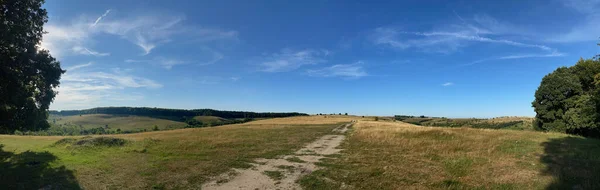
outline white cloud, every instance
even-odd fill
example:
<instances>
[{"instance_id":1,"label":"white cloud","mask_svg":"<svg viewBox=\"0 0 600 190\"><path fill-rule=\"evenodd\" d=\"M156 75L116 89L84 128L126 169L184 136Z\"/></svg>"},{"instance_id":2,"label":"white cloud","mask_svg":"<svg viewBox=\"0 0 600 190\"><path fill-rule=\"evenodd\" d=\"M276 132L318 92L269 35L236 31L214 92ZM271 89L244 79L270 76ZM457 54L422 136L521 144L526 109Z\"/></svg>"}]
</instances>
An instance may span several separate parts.
<instances>
[{"instance_id":1,"label":"white cloud","mask_svg":"<svg viewBox=\"0 0 600 190\"><path fill-rule=\"evenodd\" d=\"M54 57L59 57L74 54L78 54L98 56L104 56L109 54L94 51L90 48L97 42L93 39L99 34L109 34L114 35L131 42L141 48L143 56L149 54L155 49L161 45L175 40L179 38L185 42L199 42L206 43L214 41L231 40L237 40L238 31L216 29L212 28L204 28L181 24L185 17L163 13L159 14L154 13L145 15L136 15L129 17L118 17L118 12L107 10L102 16L93 18L81 16L71 21L70 23L60 22L50 19L50 22L46 24L44 28L48 33L45 34L39 48L48 49ZM111 17L107 17L110 12Z\"/></svg>"},{"instance_id":2,"label":"white cloud","mask_svg":"<svg viewBox=\"0 0 600 190\"><path fill-rule=\"evenodd\" d=\"M527 58L544 57L558 57L565 56L565 54L557 52L552 52L554 53L544 54L521 54L504 56L497 58L500 59L518 59Z\"/></svg>"},{"instance_id":3,"label":"white cloud","mask_svg":"<svg viewBox=\"0 0 600 190\"><path fill-rule=\"evenodd\" d=\"M395 48L400 49L415 48L427 51L440 52L447 53L455 51L461 47L467 46L466 42L476 42L501 44L518 47L534 48L545 51L555 51L548 46L542 45L525 43L502 39L496 39L488 37L483 37L470 30L458 31L449 31L417 32L411 32L403 31L391 28L376 28L371 36L373 43L377 45L384 45Z\"/></svg>"},{"instance_id":4,"label":"white cloud","mask_svg":"<svg viewBox=\"0 0 600 190\"><path fill-rule=\"evenodd\" d=\"M126 93L125 89L142 88L152 89L161 88L162 85L150 79L135 76L122 72L118 68L114 73L100 72L89 72L78 69L89 66L93 63L87 63L70 67L70 71L62 75L61 84L57 89L58 93L52 106L52 109L73 109L88 108L96 106L106 106L106 102L112 104L116 101L133 101L143 99L143 96L138 94Z\"/></svg>"},{"instance_id":5,"label":"white cloud","mask_svg":"<svg viewBox=\"0 0 600 190\"><path fill-rule=\"evenodd\" d=\"M360 61L353 64L337 64L332 66L314 70L308 70L307 73L312 76L327 77L339 77L354 78L358 78L366 76L368 76L367 72L365 71L364 70L362 66L359 66L364 63Z\"/></svg>"},{"instance_id":6,"label":"white cloud","mask_svg":"<svg viewBox=\"0 0 600 190\"><path fill-rule=\"evenodd\" d=\"M553 53L537 54L518 54L510 55L495 57L488 58L474 61L473 62L462 65L460 66L468 66L478 64L484 62L495 60L504 60L517 59L536 58L558 57L561 57L566 55L566 54L558 52L551 52Z\"/></svg>"},{"instance_id":7,"label":"white cloud","mask_svg":"<svg viewBox=\"0 0 600 190\"><path fill-rule=\"evenodd\" d=\"M90 26L92 27L96 26L101 20L101 19L105 17L109 14L111 10L109 9L107 10L106 10L104 14L97 18L96 21Z\"/></svg>"},{"instance_id":8,"label":"white cloud","mask_svg":"<svg viewBox=\"0 0 600 190\"><path fill-rule=\"evenodd\" d=\"M81 68L88 67L94 64L92 63L94 62L89 62L89 63L77 65L66 68L67 72L74 71Z\"/></svg>"},{"instance_id":9,"label":"white cloud","mask_svg":"<svg viewBox=\"0 0 600 190\"><path fill-rule=\"evenodd\" d=\"M103 56L107 56L111 54L109 53L102 53L95 51L89 49L84 47L78 46L76 46L72 48L73 52L83 55Z\"/></svg>"},{"instance_id":10,"label":"white cloud","mask_svg":"<svg viewBox=\"0 0 600 190\"><path fill-rule=\"evenodd\" d=\"M285 72L297 69L305 65L311 65L321 63L326 61L322 58L329 54L329 51L319 50L314 50L308 49L300 51L293 51L288 49L284 49L281 53L277 53L269 56L262 62L260 63L261 71L268 72Z\"/></svg>"},{"instance_id":11,"label":"white cloud","mask_svg":"<svg viewBox=\"0 0 600 190\"><path fill-rule=\"evenodd\" d=\"M445 82L447 83L444 83L441 85L445 87L454 85L454 83L450 82Z\"/></svg>"}]
</instances>

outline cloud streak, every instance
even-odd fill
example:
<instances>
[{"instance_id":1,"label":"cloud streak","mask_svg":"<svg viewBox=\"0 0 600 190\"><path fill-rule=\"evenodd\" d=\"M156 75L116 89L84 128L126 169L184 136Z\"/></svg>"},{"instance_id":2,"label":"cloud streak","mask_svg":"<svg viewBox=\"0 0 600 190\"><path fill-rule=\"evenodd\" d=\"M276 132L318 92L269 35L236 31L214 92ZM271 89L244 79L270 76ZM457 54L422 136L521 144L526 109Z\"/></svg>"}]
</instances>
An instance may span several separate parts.
<instances>
[{"instance_id":1,"label":"cloud streak","mask_svg":"<svg viewBox=\"0 0 600 190\"><path fill-rule=\"evenodd\" d=\"M314 70L307 70L307 72L310 76L325 77L334 77L355 78L359 78L364 77L369 75L367 73L361 65L364 63L360 61L353 64L337 64L332 66Z\"/></svg>"},{"instance_id":2,"label":"cloud streak","mask_svg":"<svg viewBox=\"0 0 600 190\"><path fill-rule=\"evenodd\" d=\"M442 86L446 87L454 85L454 83L450 82L445 82L447 83L443 83Z\"/></svg>"},{"instance_id":3,"label":"cloud streak","mask_svg":"<svg viewBox=\"0 0 600 190\"><path fill-rule=\"evenodd\" d=\"M103 18L105 17L110 13L111 9L107 9L109 10L106 10L104 14L97 18L93 24L91 24L91 27L93 27L97 25L102 19Z\"/></svg>"},{"instance_id":4,"label":"cloud streak","mask_svg":"<svg viewBox=\"0 0 600 190\"><path fill-rule=\"evenodd\" d=\"M89 62L89 63L77 65L66 68L67 72L72 71L74 71L85 67L89 67L89 66L93 65L93 62Z\"/></svg>"},{"instance_id":5,"label":"cloud streak","mask_svg":"<svg viewBox=\"0 0 600 190\"><path fill-rule=\"evenodd\" d=\"M260 63L261 71L266 72L285 72L297 69L303 66L308 65L312 65L320 63L326 62L324 58L326 56L330 53L324 50L315 50L309 49L298 51L293 51L288 49L284 49L279 53L273 54L269 56L263 61Z\"/></svg>"},{"instance_id":6,"label":"cloud streak","mask_svg":"<svg viewBox=\"0 0 600 190\"><path fill-rule=\"evenodd\" d=\"M446 53L454 51L461 47L465 46L467 45L462 43L467 41L474 42L501 44L518 47L533 48L545 51L556 51L553 49L544 45L524 43L520 42L502 39L497 39L475 35L472 31L452 32L438 31L430 32L415 32L403 31L391 28L376 28L371 37L373 43L377 45L384 45L399 49L415 48L422 49L434 49L433 52L442 52ZM425 38L410 38L410 36L419 36ZM435 49L440 47L443 49Z\"/></svg>"}]
</instances>

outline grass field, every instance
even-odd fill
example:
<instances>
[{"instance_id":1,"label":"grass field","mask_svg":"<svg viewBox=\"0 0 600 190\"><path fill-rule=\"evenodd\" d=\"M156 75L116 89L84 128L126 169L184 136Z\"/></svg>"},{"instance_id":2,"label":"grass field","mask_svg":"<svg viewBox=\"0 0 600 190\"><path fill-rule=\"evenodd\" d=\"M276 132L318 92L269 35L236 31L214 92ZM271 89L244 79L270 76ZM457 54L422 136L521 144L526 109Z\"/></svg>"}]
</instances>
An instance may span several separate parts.
<instances>
[{"instance_id":1,"label":"grass field","mask_svg":"<svg viewBox=\"0 0 600 190\"><path fill-rule=\"evenodd\" d=\"M600 188L600 146L600 140L579 137L556 133L546 133L531 131L476 129L465 127L424 127L401 122L377 121L373 118L346 116L304 116L253 121L248 123L206 128L185 129L129 134L86 137L76 136L71 140L56 136L22 136L0 135L0 186L12 189L79 189L196 189L216 176L227 174L234 168L248 168L255 158L269 158L291 154L308 143L331 132L333 128L353 120L359 120L353 127L342 145L343 151L321 160L319 169L297 181L306 189L596 189ZM280 178L279 174L272 172L263 174L273 178ZM105 139L92 137L114 137Z\"/></svg>"},{"instance_id":2,"label":"grass field","mask_svg":"<svg viewBox=\"0 0 600 190\"><path fill-rule=\"evenodd\" d=\"M112 130L120 129L125 131L126 130L130 130L134 131L146 129L151 131L155 125L160 129L173 129L182 128L187 125L183 122L175 121L142 116L123 116L119 115L97 114L86 114L88 115L62 116L52 115L49 118L49 122L54 125L63 125L80 126L86 129L104 127L108 126Z\"/></svg>"},{"instance_id":3,"label":"grass field","mask_svg":"<svg viewBox=\"0 0 600 190\"><path fill-rule=\"evenodd\" d=\"M317 138L329 133L334 128L353 119L349 117L339 118L320 118L315 123L313 117L295 117L269 120L263 120L241 124L207 128L187 129L107 136L125 139L127 142L121 146L91 146L65 143L55 144L66 137L48 136L14 136L6 135L0 136L0 143L4 146L0 152L0 187L12 188L38 189L43 187L69 189L83 188L88 189L196 189L211 177L228 171L232 168L246 168L256 158L272 158L278 155L289 154ZM83 137L72 137L78 139Z\"/></svg>"},{"instance_id":4,"label":"grass field","mask_svg":"<svg viewBox=\"0 0 600 190\"><path fill-rule=\"evenodd\" d=\"M321 164L324 168L304 177L300 182L306 189L482 189L600 189L600 140L583 138L564 134L523 131L461 128L446 128L424 127L398 122L368 122L362 121L354 126L353 132L343 145L344 151L334 159L324 159Z\"/></svg>"}]
</instances>

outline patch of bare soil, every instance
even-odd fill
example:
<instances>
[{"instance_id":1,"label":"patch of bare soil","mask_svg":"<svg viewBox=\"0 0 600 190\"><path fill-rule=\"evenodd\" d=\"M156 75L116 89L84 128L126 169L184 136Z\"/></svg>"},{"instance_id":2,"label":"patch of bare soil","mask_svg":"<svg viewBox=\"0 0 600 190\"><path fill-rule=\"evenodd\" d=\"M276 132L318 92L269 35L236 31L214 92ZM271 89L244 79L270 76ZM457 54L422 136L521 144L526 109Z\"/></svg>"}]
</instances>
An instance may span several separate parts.
<instances>
[{"instance_id":1,"label":"patch of bare soil","mask_svg":"<svg viewBox=\"0 0 600 190\"><path fill-rule=\"evenodd\" d=\"M247 169L233 169L233 171L220 175L202 186L202 189L222 189L226 190L233 189L302 189L296 182L301 177L310 173L319 167L314 164L326 156L338 153L342 149L337 149L344 139L344 135L349 128L354 123L349 123L336 128L332 131L337 134L326 135L307 145L303 148L297 151L292 155L286 155L276 159L257 159L251 168Z\"/></svg>"}]
</instances>

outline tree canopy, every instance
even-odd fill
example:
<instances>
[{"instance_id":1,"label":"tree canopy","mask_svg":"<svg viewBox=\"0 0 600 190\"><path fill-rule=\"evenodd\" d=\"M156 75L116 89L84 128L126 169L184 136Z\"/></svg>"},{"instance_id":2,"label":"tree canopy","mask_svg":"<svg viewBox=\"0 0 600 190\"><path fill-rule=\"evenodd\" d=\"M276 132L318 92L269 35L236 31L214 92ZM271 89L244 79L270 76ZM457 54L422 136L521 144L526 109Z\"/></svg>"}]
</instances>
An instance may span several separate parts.
<instances>
[{"instance_id":1,"label":"tree canopy","mask_svg":"<svg viewBox=\"0 0 600 190\"><path fill-rule=\"evenodd\" d=\"M179 109L154 108L142 107L98 107L100 108L95 108L83 110L74 110L52 111L49 112L52 114L67 116L71 115L94 114L106 114L129 115L133 115L173 119L183 121L195 116L216 116L224 118L268 118L308 115L304 113L290 112L285 113L271 112L263 112L263 113L239 111L225 111L209 109L195 109L191 110Z\"/></svg>"},{"instance_id":2,"label":"tree canopy","mask_svg":"<svg viewBox=\"0 0 600 190\"><path fill-rule=\"evenodd\" d=\"M600 137L600 114L597 113L600 108L600 61L592 59L580 59L575 66L567 67L562 67L545 76L535 94L535 99L532 104L536 113L536 119L535 123L538 129L549 131L554 131L587 136Z\"/></svg>"},{"instance_id":3,"label":"tree canopy","mask_svg":"<svg viewBox=\"0 0 600 190\"><path fill-rule=\"evenodd\" d=\"M41 50L38 46L42 40L43 26L47 21L47 11L42 8L43 0L1 0L0 5L0 133L11 133L15 130L37 130L49 127L47 120L47 110L57 93L54 89L59 85L60 76L65 72L61 68L59 62L49 54L48 50Z\"/></svg>"}]
</instances>

